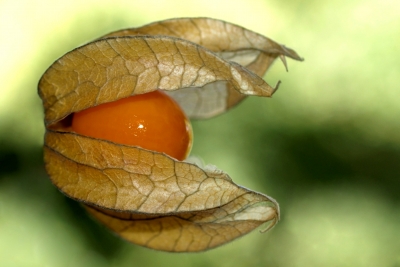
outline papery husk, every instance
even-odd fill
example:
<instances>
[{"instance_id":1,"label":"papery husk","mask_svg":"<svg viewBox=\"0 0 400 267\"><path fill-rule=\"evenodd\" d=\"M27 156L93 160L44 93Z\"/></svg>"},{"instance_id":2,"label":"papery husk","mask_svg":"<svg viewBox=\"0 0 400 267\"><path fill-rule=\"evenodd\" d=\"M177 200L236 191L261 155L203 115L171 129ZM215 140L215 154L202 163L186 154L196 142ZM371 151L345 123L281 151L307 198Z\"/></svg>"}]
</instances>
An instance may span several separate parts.
<instances>
[{"instance_id":1,"label":"papery husk","mask_svg":"<svg viewBox=\"0 0 400 267\"><path fill-rule=\"evenodd\" d=\"M81 135L71 131L70 120L73 113L95 106L131 96L158 90L164 90L177 101L190 118L208 118L225 112L248 95L270 97L277 88L269 85L261 78L276 58L290 57L297 60L302 60L294 51L260 35L233 24L208 18L186 18L158 22L138 28L115 32L73 50L56 61L44 74L39 83L39 94L43 101L46 129L44 151L46 169L54 185L67 196L84 204L90 214L126 240L154 249L176 252L202 251L227 243L267 222L269 230L279 219L279 207L277 202L269 196L236 185L226 173L216 168L204 168L192 163L177 160L167 155L138 147L124 145Z\"/></svg>"}]
</instances>

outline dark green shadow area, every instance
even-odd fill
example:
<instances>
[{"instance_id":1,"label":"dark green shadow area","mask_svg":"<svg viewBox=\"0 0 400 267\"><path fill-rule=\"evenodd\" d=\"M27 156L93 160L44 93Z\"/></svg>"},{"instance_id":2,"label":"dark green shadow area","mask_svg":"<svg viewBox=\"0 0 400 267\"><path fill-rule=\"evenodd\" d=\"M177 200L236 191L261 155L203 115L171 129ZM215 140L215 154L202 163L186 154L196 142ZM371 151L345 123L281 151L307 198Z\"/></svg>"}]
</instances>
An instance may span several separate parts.
<instances>
[{"instance_id":1,"label":"dark green shadow area","mask_svg":"<svg viewBox=\"0 0 400 267\"><path fill-rule=\"evenodd\" d=\"M309 190L316 187L328 187L338 184L347 184L370 188L382 192L393 203L398 203L400 199L398 194L400 166L398 162L400 158L400 152L399 148L387 146L372 146L340 130L331 129L317 129L313 131L296 134L261 132L258 142L264 141L266 135L271 142L268 146L273 150L273 157L258 145L253 147L258 159L263 159L269 164L262 164L261 160L254 164L254 168L260 169L262 173L268 174L268 182L278 186L271 191L284 203L286 197L279 198L279 194L286 195L294 191Z\"/></svg>"}]
</instances>

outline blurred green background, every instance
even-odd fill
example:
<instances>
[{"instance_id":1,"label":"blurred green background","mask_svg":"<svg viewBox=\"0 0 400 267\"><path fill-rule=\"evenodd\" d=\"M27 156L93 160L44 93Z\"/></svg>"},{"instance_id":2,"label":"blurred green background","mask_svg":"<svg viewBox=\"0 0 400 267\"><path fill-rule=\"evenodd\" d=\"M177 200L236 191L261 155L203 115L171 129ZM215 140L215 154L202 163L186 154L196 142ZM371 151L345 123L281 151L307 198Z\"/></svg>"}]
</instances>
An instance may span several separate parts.
<instances>
[{"instance_id":1,"label":"blurred green background","mask_svg":"<svg viewBox=\"0 0 400 267\"><path fill-rule=\"evenodd\" d=\"M3 0L0 4L1 49L0 54L0 195L0 266L274 266L400 266L400 90L399 86L400 2L396 0L281 1L277 0L126 1L120 0L21 1ZM194 154L228 172L235 182L276 198L281 205L282 219L275 228L266 234L260 234L256 231L232 243L204 253L188 254L173 254L154 251L124 242L87 217L78 204L66 198L54 188L45 173L42 160L43 112L37 93L37 82L49 65L69 50L111 31L128 27L135 27L169 17L207 16L230 21L265 35L296 50L306 60L302 63L288 60L289 74L278 61L264 79L274 85L279 79L283 83L272 99L250 98L226 114L210 120L193 122L195 134Z\"/></svg>"}]
</instances>

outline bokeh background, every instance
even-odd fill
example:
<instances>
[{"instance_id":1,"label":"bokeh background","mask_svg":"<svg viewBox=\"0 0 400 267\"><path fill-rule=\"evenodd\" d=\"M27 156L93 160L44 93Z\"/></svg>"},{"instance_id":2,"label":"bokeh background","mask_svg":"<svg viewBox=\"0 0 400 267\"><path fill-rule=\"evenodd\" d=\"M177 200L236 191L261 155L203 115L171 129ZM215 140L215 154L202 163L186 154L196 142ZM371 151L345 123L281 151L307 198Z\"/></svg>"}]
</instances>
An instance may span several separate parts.
<instances>
[{"instance_id":1,"label":"bokeh background","mask_svg":"<svg viewBox=\"0 0 400 267\"><path fill-rule=\"evenodd\" d=\"M348 0L326 1L304 0L283 1L278 0L124 1L75 0L63 1L1 0L0 5L0 149L0 266L220 266L400 266L400 88L398 79L400 75L400 2L396 0ZM37 82L49 65L69 50L111 31L138 26L162 19L189 16L206 16L230 21L265 35L296 50L306 60L302 63L288 60L289 72L278 61L264 78L272 84L282 80L281 87L272 99L250 98L226 114L210 120L193 122L195 134L194 154L228 172L235 182L276 198L281 205L282 219L273 230L265 234L254 232L232 243L204 253L188 254L174 254L154 251L124 242L87 217L78 204L66 198L53 187L45 173L42 160L43 118L41 103L37 95Z\"/></svg>"}]
</instances>

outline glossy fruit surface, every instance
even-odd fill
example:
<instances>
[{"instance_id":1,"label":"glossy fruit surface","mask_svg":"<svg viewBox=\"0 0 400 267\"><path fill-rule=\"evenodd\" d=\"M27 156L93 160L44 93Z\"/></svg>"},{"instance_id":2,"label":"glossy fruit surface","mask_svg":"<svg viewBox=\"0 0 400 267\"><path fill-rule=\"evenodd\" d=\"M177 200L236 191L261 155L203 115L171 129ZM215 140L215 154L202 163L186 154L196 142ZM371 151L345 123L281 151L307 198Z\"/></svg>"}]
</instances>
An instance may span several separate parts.
<instances>
[{"instance_id":1,"label":"glossy fruit surface","mask_svg":"<svg viewBox=\"0 0 400 267\"><path fill-rule=\"evenodd\" d=\"M189 121L180 107L174 100L161 91L157 90L149 93L133 96L90 108L74 114L72 122L72 130L77 133L95 138L107 140L117 143L135 146L150 150L164 153L179 160L185 159L190 152L192 141L192 129Z\"/></svg>"}]
</instances>

